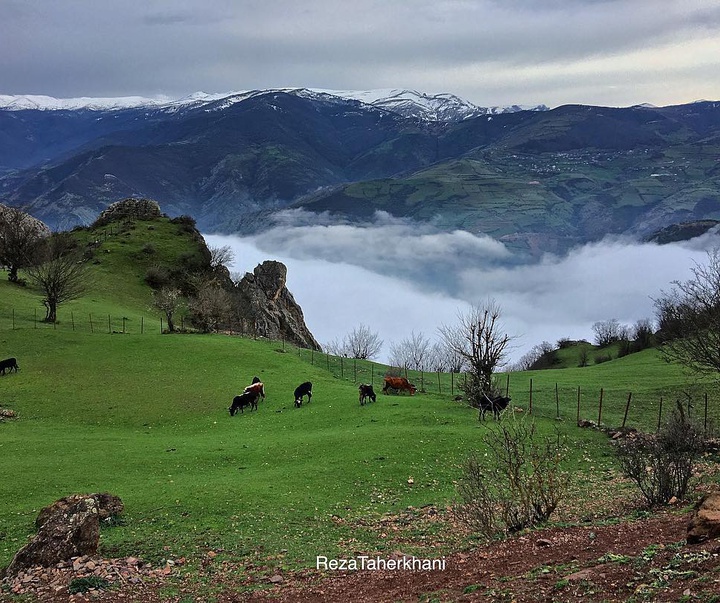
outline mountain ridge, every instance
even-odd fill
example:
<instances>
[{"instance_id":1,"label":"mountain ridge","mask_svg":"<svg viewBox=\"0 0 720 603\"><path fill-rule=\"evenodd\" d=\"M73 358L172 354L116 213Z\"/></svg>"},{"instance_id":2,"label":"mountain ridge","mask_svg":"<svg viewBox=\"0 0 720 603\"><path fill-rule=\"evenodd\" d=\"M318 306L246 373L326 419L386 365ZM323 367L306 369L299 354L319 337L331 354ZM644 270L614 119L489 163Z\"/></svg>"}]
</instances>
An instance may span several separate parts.
<instances>
[{"instance_id":1,"label":"mountain ridge","mask_svg":"<svg viewBox=\"0 0 720 603\"><path fill-rule=\"evenodd\" d=\"M427 120L353 99L299 89L255 92L194 103L172 111L132 108L97 113L86 109L55 111L0 111L0 203L24 207L53 228L66 228L87 223L112 202L132 196L156 198L170 215L193 214L205 232L251 232L271 225L273 214L286 208L298 208L356 222L366 221L377 211L453 229L484 233L529 252L558 251L611 234L643 236L678 222L720 218L720 102L709 101L661 108L643 107L618 108L566 105L548 111L521 111L479 115L456 120ZM404 103L402 90L392 102Z\"/></svg>"}]
</instances>

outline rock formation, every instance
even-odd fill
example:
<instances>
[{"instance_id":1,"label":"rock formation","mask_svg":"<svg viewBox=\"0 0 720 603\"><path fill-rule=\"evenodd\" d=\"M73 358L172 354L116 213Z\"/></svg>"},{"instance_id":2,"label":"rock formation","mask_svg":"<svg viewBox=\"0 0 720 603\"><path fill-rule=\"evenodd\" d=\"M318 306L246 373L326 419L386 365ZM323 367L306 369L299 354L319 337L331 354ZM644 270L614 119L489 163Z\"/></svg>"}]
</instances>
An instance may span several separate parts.
<instances>
[{"instance_id":1,"label":"rock formation","mask_svg":"<svg viewBox=\"0 0 720 603\"><path fill-rule=\"evenodd\" d=\"M720 491L713 491L702 498L697 504L688 525L687 540L687 544L696 544L711 539L720 537Z\"/></svg>"},{"instance_id":2,"label":"rock formation","mask_svg":"<svg viewBox=\"0 0 720 603\"><path fill-rule=\"evenodd\" d=\"M247 325L248 330L256 335L277 340L284 340L301 347L321 350L320 346L306 326L302 310L286 287L287 267L280 262L269 260L257 266L252 273L246 273L237 286L239 300L240 314Z\"/></svg>"},{"instance_id":3,"label":"rock formation","mask_svg":"<svg viewBox=\"0 0 720 603\"><path fill-rule=\"evenodd\" d=\"M6 576L11 577L33 566L49 567L59 562L83 555L94 555L98 550L100 521L114 515L121 513L123 509L123 503L118 497L107 493L98 493L83 495L72 495L59 500L41 510L36 521L37 533L30 542L18 551L5 572Z\"/></svg>"},{"instance_id":4,"label":"rock formation","mask_svg":"<svg viewBox=\"0 0 720 603\"><path fill-rule=\"evenodd\" d=\"M102 226L110 222L126 219L137 219L144 220L157 218L162 216L159 204L153 200L141 198L128 198L123 200L113 203L104 210L93 224L93 227Z\"/></svg>"}]
</instances>

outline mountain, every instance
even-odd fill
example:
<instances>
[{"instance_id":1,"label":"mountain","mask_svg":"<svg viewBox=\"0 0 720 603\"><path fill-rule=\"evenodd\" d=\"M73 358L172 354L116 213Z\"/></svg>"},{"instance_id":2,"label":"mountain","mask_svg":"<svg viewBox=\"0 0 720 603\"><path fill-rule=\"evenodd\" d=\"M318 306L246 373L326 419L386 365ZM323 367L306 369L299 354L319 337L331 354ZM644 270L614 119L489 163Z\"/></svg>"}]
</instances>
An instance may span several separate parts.
<instances>
[{"instance_id":1,"label":"mountain","mask_svg":"<svg viewBox=\"0 0 720 603\"><path fill-rule=\"evenodd\" d=\"M720 218L720 103L705 101L682 106L612 108L577 105L521 110L477 107L452 95L428 95L403 89L360 92L312 90L300 88L241 92L224 95L195 94L183 99L80 99L61 101L38 97L0 97L0 194L0 203L22 206L55 229L89 223L110 203L130 196L157 198L169 215L192 214L204 231L251 232L271 226L279 211L289 208L328 213L335 220L368 221L379 210L439 227L488 234L530 254L557 251L610 234L648 235L678 222Z\"/></svg>"}]
</instances>

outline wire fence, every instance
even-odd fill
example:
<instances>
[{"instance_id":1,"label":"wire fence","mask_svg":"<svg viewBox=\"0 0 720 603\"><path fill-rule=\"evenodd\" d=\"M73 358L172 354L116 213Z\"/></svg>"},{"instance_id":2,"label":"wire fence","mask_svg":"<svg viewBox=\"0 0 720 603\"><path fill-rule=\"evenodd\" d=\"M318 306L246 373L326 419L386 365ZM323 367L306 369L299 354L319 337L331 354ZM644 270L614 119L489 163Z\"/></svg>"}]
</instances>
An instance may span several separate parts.
<instances>
[{"instance_id":1,"label":"wire fence","mask_svg":"<svg viewBox=\"0 0 720 603\"><path fill-rule=\"evenodd\" d=\"M533 379L521 374L504 373L497 376L497 384L503 394L512 398L511 411L554 420L574 422L582 426L590 425L617 428L633 428L644 431L653 431L681 405L685 414L701 424L709 434L720 422L720 393L701 384L635 392L623 388L576 386ZM397 375L397 369L384 364L350 358L345 358L306 349L297 349L298 355L311 364L324 368L337 378L360 384L382 385L385 375L389 373ZM401 374L416 386L419 393L434 393L454 398L462 395L463 374L402 370Z\"/></svg>"},{"instance_id":2,"label":"wire fence","mask_svg":"<svg viewBox=\"0 0 720 603\"><path fill-rule=\"evenodd\" d=\"M631 427L645 431L655 430L680 405L688 416L699 422L710 433L720 422L720 392L700 384L638 392L612 387L592 387L559 383L550 383L545 379L535 379L516 373L498 375L498 385L504 394L512 398L512 408L536 417L618 428ZM439 394L453 399L462 395L463 374L397 369L378 362L336 356L306 348L300 348L285 340L272 340L258 335L254 324L249 321L239 320L217 325L213 331L235 336L270 341L286 352L294 352L303 360L326 370L338 379L381 387L386 374L406 377L422 393ZM110 314L86 313L59 309L56 323L44 322L44 307L20 310L14 309L0 317L0 330L42 329L104 334L159 334L167 331L167 323L162 317L134 314L114 316ZM176 328L182 331L193 330L182 315L176 322Z\"/></svg>"}]
</instances>

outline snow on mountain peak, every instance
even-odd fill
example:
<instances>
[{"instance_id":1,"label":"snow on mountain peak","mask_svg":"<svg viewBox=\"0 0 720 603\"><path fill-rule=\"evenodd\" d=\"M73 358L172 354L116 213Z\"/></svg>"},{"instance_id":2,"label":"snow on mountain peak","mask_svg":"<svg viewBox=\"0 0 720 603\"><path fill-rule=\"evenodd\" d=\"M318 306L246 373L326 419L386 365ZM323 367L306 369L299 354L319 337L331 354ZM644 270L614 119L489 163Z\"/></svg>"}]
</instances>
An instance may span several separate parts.
<instances>
[{"instance_id":1,"label":"snow on mountain peak","mask_svg":"<svg viewBox=\"0 0 720 603\"><path fill-rule=\"evenodd\" d=\"M95 98L85 97L60 99L41 95L0 95L0 110L18 111L23 110L40 110L49 111L72 110L110 111L126 109L147 108L175 111L183 108L200 107L214 103L210 110L221 110L250 97L271 92L283 92L303 97L336 98L355 101L400 114L404 117L426 121L458 121L476 116L524 110L548 110L544 105L528 108L518 106L485 108L477 106L455 95L448 93L428 94L406 89L379 89L362 91L295 88L278 88L276 89L215 93L196 92L177 99L162 95L150 98L135 96L111 98Z\"/></svg>"}]
</instances>

